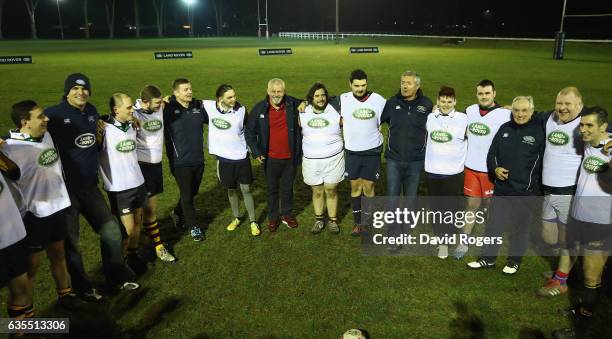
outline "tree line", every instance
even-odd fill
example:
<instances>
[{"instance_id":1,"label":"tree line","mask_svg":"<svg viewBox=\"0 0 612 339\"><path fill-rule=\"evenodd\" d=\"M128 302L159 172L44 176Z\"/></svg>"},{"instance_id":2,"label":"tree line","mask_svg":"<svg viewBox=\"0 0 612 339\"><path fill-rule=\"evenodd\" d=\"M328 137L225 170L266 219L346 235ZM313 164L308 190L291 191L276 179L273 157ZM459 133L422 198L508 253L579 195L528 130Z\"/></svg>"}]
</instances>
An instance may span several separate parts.
<instances>
[{"instance_id":1,"label":"tree line","mask_svg":"<svg viewBox=\"0 0 612 339\"><path fill-rule=\"evenodd\" d=\"M164 37L164 14L169 1L183 1L181 0L126 0L132 1L134 10L134 20L135 34L136 38L141 38L140 5L152 6L155 12L155 24L158 37ZM115 38L115 17L117 0L78 0L81 4L83 23L83 29L85 38L90 38L90 32L91 24L88 10L91 2L103 2L104 5L106 24L108 31L108 38ZM36 23L37 8L41 0L23 0L30 22L30 36L33 40L38 38ZM222 35L224 0L207 0L211 2L215 11L216 29L217 35ZM5 0L0 0L0 39L3 39L2 28L2 24L3 10L7 1Z\"/></svg>"}]
</instances>

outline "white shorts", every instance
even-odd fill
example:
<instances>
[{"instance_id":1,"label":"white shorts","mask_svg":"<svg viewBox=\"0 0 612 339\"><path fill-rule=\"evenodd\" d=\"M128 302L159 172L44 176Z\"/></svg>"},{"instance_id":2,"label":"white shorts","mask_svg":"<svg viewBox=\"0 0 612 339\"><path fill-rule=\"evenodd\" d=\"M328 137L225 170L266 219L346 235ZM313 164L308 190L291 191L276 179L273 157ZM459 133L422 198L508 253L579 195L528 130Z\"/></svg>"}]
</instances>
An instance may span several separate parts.
<instances>
[{"instance_id":1,"label":"white shorts","mask_svg":"<svg viewBox=\"0 0 612 339\"><path fill-rule=\"evenodd\" d=\"M567 224L568 217L570 209L572 199L573 195L555 195L549 194L544 197L542 209L542 219L546 221L553 222L558 222L563 224Z\"/></svg>"},{"instance_id":2,"label":"white shorts","mask_svg":"<svg viewBox=\"0 0 612 339\"><path fill-rule=\"evenodd\" d=\"M320 185L325 183L332 184L338 183L343 180L345 169L345 159L344 152L341 152L329 158L319 159L313 159L303 158L302 171L304 181L307 185L312 186Z\"/></svg>"}]
</instances>

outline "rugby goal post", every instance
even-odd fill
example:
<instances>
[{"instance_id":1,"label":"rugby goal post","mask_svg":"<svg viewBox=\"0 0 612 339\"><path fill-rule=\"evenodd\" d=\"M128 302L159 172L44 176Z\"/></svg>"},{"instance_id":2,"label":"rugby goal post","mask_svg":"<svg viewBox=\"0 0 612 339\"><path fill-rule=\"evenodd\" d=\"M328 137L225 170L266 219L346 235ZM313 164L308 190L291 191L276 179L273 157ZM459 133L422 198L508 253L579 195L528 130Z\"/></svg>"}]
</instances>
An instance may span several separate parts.
<instances>
[{"instance_id":1,"label":"rugby goal post","mask_svg":"<svg viewBox=\"0 0 612 339\"><path fill-rule=\"evenodd\" d=\"M582 18L605 17L612 17L612 13L590 14L566 14L567 0L563 0L563 6L562 10L560 28L555 37L554 49L553 54L553 59L558 60L562 60L564 56L566 32L564 32L564 23L566 18Z\"/></svg>"}]
</instances>

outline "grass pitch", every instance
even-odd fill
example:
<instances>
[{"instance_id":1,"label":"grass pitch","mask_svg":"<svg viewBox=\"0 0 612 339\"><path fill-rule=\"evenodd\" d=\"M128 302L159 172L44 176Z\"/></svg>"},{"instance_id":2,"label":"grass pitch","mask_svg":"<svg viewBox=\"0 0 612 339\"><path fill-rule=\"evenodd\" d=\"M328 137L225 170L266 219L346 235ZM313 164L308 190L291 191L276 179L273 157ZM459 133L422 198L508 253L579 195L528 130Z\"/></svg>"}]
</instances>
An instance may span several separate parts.
<instances>
[{"instance_id":1,"label":"grass pitch","mask_svg":"<svg viewBox=\"0 0 612 339\"><path fill-rule=\"evenodd\" d=\"M224 191L217 183L212 156L207 156L205 175L197 201L199 216L207 226L207 241L197 244L172 228L169 214L179 195L174 180L165 166L165 189L159 214L163 239L170 243L179 261L168 266L156 261L141 279L143 287L137 294L118 296L95 311L70 315L72 337L231 338L335 338L348 328L366 328L374 338L463 338L476 337L499 338L534 337L568 325L568 320L555 314L555 309L569 306L569 298L537 299L533 291L544 282L539 273L551 267L546 258L526 257L518 275L504 278L499 271L469 272L462 262L426 257L362 257L359 240L348 236L352 222L349 205L348 183L341 184L341 235L334 236L326 232L315 236L309 232L313 219L309 188L298 177L295 184L295 205L300 227L252 238L245 224L232 234L224 230L232 215ZM362 68L369 74L369 88L387 97L397 93L400 74L409 68L421 73L424 93L434 99L439 85L451 85L457 90L459 110L474 102L474 86L482 77L495 80L499 103L508 104L515 95L534 95L537 110L552 109L556 93L563 87L574 84L582 91L586 104L612 108L608 82L612 77L612 46L595 44L568 44L564 61L553 61L551 43L470 41L461 45L443 45L441 40L394 39L346 40L341 43L282 40L261 41L247 38L227 39L101 40L83 41L0 41L0 55L33 55L33 65L0 65L0 135L12 127L8 113L13 102L32 98L45 107L59 102L65 77L72 72L86 73L93 83L91 101L102 114L107 112L108 97L118 90L136 96L144 84L156 84L169 94L172 80L179 77L191 78L196 98L211 99L220 82L234 85L240 102L249 108L264 98L267 80L273 77L285 78L288 94L303 98L312 82L323 81L333 95L348 91L348 75L352 69ZM47 267L42 267L34 297L39 316L58 316L63 314L54 308L54 289ZM82 245L87 266L95 279L101 279L99 249L94 233L83 223ZM253 190L262 227L265 221L265 188L260 166L254 165L256 180ZM153 51L193 50L195 59L153 61ZM294 55L259 57L256 50L261 47L292 47ZM349 46L380 46L381 54L348 55ZM611 319L609 299L600 309L600 324ZM7 290L0 291L0 299L4 304ZM384 181L376 189L384 194Z\"/></svg>"}]
</instances>

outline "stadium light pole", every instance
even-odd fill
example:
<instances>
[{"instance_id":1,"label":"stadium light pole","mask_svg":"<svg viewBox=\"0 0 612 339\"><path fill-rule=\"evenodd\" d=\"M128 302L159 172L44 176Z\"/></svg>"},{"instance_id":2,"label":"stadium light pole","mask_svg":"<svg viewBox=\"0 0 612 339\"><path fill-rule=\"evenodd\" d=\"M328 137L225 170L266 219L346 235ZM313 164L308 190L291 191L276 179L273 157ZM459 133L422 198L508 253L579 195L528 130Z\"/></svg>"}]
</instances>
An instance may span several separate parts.
<instances>
[{"instance_id":1,"label":"stadium light pole","mask_svg":"<svg viewBox=\"0 0 612 339\"><path fill-rule=\"evenodd\" d=\"M183 1L187 6L188 11L189 31L189 36L192 37L194 36L193 25L193 14L191 10L191 7L195 4L195 0L183 0Z\"/></svg>"},{"instance_id":2,"label":"stadium light pole","mask_svg":"<svg viewBox=\"0 0 612 339\"><path fill-rule=\"evenodd\" d=\"M63 26L62 22L60 9L59 2L61 0L56 0L56 4L57 8L58 18L60 29L60 35L62 40L64 39L64 35Z\"/></svg>"}]
</instances>

